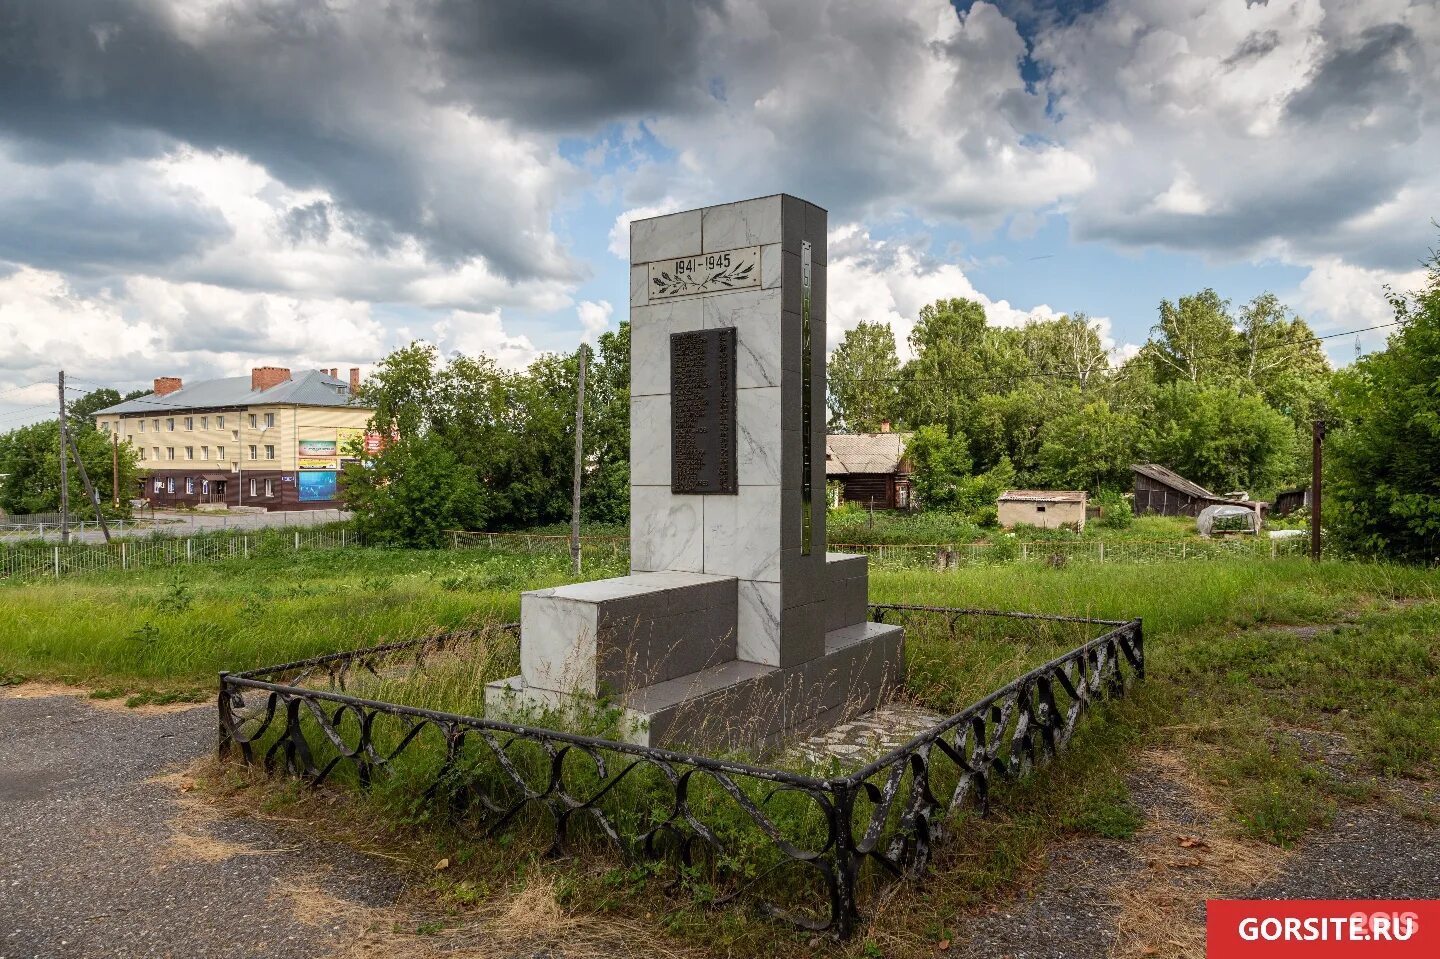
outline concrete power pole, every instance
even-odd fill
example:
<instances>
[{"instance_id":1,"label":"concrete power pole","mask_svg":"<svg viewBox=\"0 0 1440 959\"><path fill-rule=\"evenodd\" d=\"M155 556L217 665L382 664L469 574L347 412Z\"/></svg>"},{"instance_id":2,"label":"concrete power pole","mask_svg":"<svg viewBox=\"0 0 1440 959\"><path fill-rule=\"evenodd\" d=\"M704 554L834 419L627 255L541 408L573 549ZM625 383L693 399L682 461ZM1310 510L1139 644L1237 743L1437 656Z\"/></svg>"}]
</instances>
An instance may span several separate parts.
<instances>
[{"instance_id":1,"label":"concrete power pole","mask_svg":"<svg viewBox=\"0 0 1440 959\"><path fill-rule=\"evenodd\" d=\"M112 434L112 481L113 505L117 510L120 506L120 490L118 460L118 420L117 429Z\"/></svg>"},{"instance_id":2,"label":"concrete power pole","mask_svg":"<svg viewBox=\"0 0 1440 959\"><path fill-rule=\"evenodd\" d=\"M584 401L588 346L582 342L579 352L578 364L577 401L575 423L575 446L572 497L572 515L570 548L574 575L579 576L581 571L580 519L581 487L583 467L583 447Z\"/></svg>"},{"instance_id":3,"label":"concrete power pole","mask_svg":"<svg viewBox=\"0 0 1440 959\"><path fill-rule=\"evenodd\" d=\"M111 540L109 529L103 515L98 491L91 482L82 460L78 447L72 435L67 437L70 451L79 470L86 493L92 503L97 520L102 530L107 545Z\"/></svg>"},{"instance_id":4,"label":"concrete power pole","mask_svg":"<svg viewBox=\"0 0 1440 959\"><path fill-rule=\"evenodd\" d=\"M66 410L65 383L65 375L62 369L58 374L58 408L60 439L59 461L60 477L61 543L68 545L70 538L69 526L68 475L68 449L69 441Z\"/></svg>"}]
</instances>

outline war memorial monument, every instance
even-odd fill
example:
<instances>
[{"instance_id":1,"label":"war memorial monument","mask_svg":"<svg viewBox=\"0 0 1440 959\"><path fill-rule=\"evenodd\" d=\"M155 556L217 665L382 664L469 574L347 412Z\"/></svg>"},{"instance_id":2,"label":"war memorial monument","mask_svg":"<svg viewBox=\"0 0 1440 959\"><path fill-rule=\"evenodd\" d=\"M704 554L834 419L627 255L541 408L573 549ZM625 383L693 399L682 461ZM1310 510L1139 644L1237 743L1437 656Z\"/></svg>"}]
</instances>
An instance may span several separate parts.
<instances>
[{"instance_id":1,"label":"war memorial monument","mask_svg":"<svg viewBox=\"0 0 1440 959\"><path fill-rule=\"evenodd\" d=\"M825 552L826 211L790 195L776 195L635 221L631 225L631 574L521 594L521 673L486 688L490 715L525 709L564 709L602 697L623 707L627 739L646 745L765 749L794 734L813 731L875 707L899 682L903 667L903 629L867 621L867 557Z\"/></svg>"}]
</instances>

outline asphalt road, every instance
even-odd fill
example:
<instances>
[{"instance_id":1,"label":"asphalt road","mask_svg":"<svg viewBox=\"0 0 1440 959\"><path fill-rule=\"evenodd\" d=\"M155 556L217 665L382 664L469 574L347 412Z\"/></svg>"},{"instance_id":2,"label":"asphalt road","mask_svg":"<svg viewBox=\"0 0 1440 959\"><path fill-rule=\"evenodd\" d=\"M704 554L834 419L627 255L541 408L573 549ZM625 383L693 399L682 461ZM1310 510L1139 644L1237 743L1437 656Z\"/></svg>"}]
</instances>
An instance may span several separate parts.
<instances>
[{"instance_id":1,"label":"asphalt road","mask_svg":"<svg viewBox=\"0 0 1440 959\"><path fill-rule=\"evenodd\" d=\"M252 819L187 820L177 784L154 779L184 767L213 747L213 706L154 716L99 709L76 697L12 698L0 695L0 959L79 957L312 957L328 953L354 930L301 918L289 889L311 884L338 898L371 907L391 904L405 885L384 860L371 859L338 844L279 831Z\"/></svg>"}]
</instances>

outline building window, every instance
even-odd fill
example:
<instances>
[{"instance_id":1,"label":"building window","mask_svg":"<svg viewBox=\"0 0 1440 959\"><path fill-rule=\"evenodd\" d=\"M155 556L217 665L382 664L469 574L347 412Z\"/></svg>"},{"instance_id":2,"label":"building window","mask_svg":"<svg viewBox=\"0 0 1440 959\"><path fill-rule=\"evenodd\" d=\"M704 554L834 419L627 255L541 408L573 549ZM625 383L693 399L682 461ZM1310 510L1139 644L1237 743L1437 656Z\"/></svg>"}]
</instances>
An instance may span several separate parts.
<instances>
[{"instance_id":1,"label":"building window","mask_svg":"<svg viewBox=\"0 0 1440 959\"><path fill-rule=\"evenodd\" d=\"M185 480L185 493L193 495L194 491L194 482L192 478L187 477Z\"/></svg>"},{"instance_id":2,"label":"building window","mask_svg":"<svg viewBox=\"0 0 1440 959\"><path fill-rule=\"evenodd\" d=\"M249 426L253 429L257 427L257 418L256 414L251 413L253 414L249 414Z\"/></svg>"},{"instance_id":3,"label":"building window","mask_svg":"<svg viewBox=\"0 0 1440 959\"><path fill-rule=\"evenodd\" d=\"M175 448L170 446L167 450L167 460L175 460Z\"/></svg>"},{"instance_id":4,"label":"building window","mask_svg":"<svg viewBox=\"0 0 1440 959\"><path fill-rule=\"evenodd\" d=\"M176 428L176 421L174 417L170 418L167 418L167 430L173 432Z\"/></svg>"},{"instance_id":5,"label":"building window","mask_svg":"<svg viewBox=\"0 0 1440 959\"><path fill-rule=\"evenodd\" d=\"M268 412L264 414L265 420L265 426L272 429L275 425L275 414L272 412Z\"/></svg>"},{"instance_id":6,"label":"building window","mask_svg":"<svg viewBox=\"0 0 1440 959\"><path fill-rule=\"evenodd\" d=\"M217 460L225 460L226 451L224 446L218 446L216 449L216 456Z\"/></svg>"},{"instance_id":7,"label":"building window","mask_svg":"<svg viewBox=\"0 0 1440 959\"><path fill-rule=\"evenodd\" d=\"M249 495L254 498L257 494L257 481L252 478L249 482Z\"/></svg>"},{"instance_id":8,"label":"building window","mask_svg":"<svg viewBox=\"0 0 1440 959\"><path fill-rule=\"evenodd\" d=\"M209 416L203 416L200 418L201 424L201 430L208 430L209 426Z\"/></svg>"},{"instance_id":9,"label":"building window","mask_svg":"<svg viewBox=\"0 0 1440 959\"><path fill-rule=\"evenodd\" d=\"M202 479L201 484L201 489L202 495L209 495L210 489L210 484L208 479Z\"/></svg>"},{"instance_id":10,"label":"building window","mask_svg":"<svg viewBox=\"0 0 1440 959\"><path fill-rule=\"evenodd\" d=\"M152 420L153 431L160 432L160 420L157 418Z\"/></svg>"},{"instance_id":11,"label":"building window","mask_svg":"<svg viewBox=\"0 0 1440 959\"><path fill-rule=\"evenodd\" d=\"M146 428L144 419L139 419L139 431L144 432Z\"/></svg>"},{"instance_id":12,"label":"building window","mask_svg":"<svg viewBox=\"0 0 1440 959\"><path fill-rule=\"evenodd\" d=\"M138 449L138 459L142 461L145 460L146 456L145 449L142 447Z\"/></svg>"},{"instance_id":13,"label":"building window","mask_svg":"<svg viewBox=\"0 0 1440 959\"><path fill-rule=\"evenodd\" d=\"M109 421L102 421L100 425L103 433L109 434L111 430Z\"/></svg>"},{"instance_id":14,"label":"building window","mask_svg":"<svg viewBox=\"0 0 1440 959\"><path fill-rule=\"evenodd\" d=\"M256 460L258 457L258 453L257 446L252 443L249 447L249 458L252 460Z\"/></svg>"},{"instance_id":15,"label":"building window","mask_svg":"<svg viewBox=\"0 0 1440 959\"><path fill-rule=\"evenodd\" d=\"M275 446L268 443L265 447L266 459L271 460L275 459Z\"/></svg>"},{"instance_id":16,"label":"building window","mask_svg":"<svg viewBox=\"0 0 1440 959\"><path fill-rule=\"evenodd\" d=\"M225 419L223 415L217 415L216 420L216 429L223 429L225 426Z\"/></svg>"},{"instance_id":17,"label":"building window","mask_svg":"<svg viewBox=\"0 0 1440 959\"><path fill-rule=\"evenodd\" d=\"M1042 513L1046 512L1046 506L1036 506L1035 508L1037 513Z\"/></svg>"},{"instance_id":18,"label":"building window","mask_svg":"<svg viewBox=\"0 0 1440 959\"><path fill-rule=\"evenodd\" d=\"M201 460L209 460L209 446L201 446Z\"/></svg>"},{"instance_id":19,"label":"building window","mask_svg":"<svg viewBox=\"0 0 1440 959\"><path fill-rule=\"evenodd\" d=\"M166 492L172 494L175 492L175 482L173 477L171 477L166 479Z\"/></svg>"},{"instance_id":20,"label":"building window","mask_svg":"<svg viewBox=\"0 0 1440 959\"><path fill-rule=\"evenodd\" d=\"M156 447L152 448L154 453L153 458L158 461L161 457L160 452L160 448Z\"/></svg>"},{"instance_id":21,"label":"building window","mask_svg":"<svg viewBox=\"0 0 1440 959\"><path fill-rule=\"evenodd\" d=\"M193 431L194 425L194 419L191 415L184 418L185 427L184 428L188 431Z\"/></svg>"},{"instance_id":22,"label":"building window","mask_svg":"<svg viewBox=\"0 0 1440 959\"><path fill-rule=\"evenodd\" d=\"M164 488L164 484L161 478L155 478L153 482L153 492L158 493L163 492Z\"/></svg>"},{"instance_id":23,"label":"building window","mask_svg":"<svg viewBox=\"0 0 1440 959\"><path fill-rule=\"evenodd\" d=\"M268 478L264 480L264 496L269 498L274 496L273 485L273 480Z\"/></svg>"},{"instance_id":24,"label":"building window","mask_svg":"<svg viewBox=\"0 0 1440 959\"><path fill-rule=\"evenodd\" d=\"M185 449L185 460L194 460L194 446L186 446Z\"/></svg>"}]
</instances>

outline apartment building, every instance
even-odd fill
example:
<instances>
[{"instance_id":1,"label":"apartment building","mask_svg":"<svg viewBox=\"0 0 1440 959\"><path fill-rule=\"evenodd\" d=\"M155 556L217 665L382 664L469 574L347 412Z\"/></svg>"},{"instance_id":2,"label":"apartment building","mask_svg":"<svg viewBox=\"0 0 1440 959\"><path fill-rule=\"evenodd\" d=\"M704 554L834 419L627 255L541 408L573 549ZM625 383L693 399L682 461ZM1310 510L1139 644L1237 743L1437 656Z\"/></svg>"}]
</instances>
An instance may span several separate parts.
<instances>
[{"instance_id":1,"label":"apartment building","mask_svg":"<svg viewBox=\"0 0 1440 959\"><path fill-rule=\"evenodd\" d=\"M288 368L259 367L248 375L203 381L186 386L177 376L156 378L153 393L98 411L97 427L136 447L144 474L134 495L158 507L223 505L281 509L333 508L340 505L337 479L346 459L367 443L365 428L373 411L354 404L360 369L351 368L348 382L338 378L338 369L303 371L293 375Z\"/></svg>"}]
</instances>

